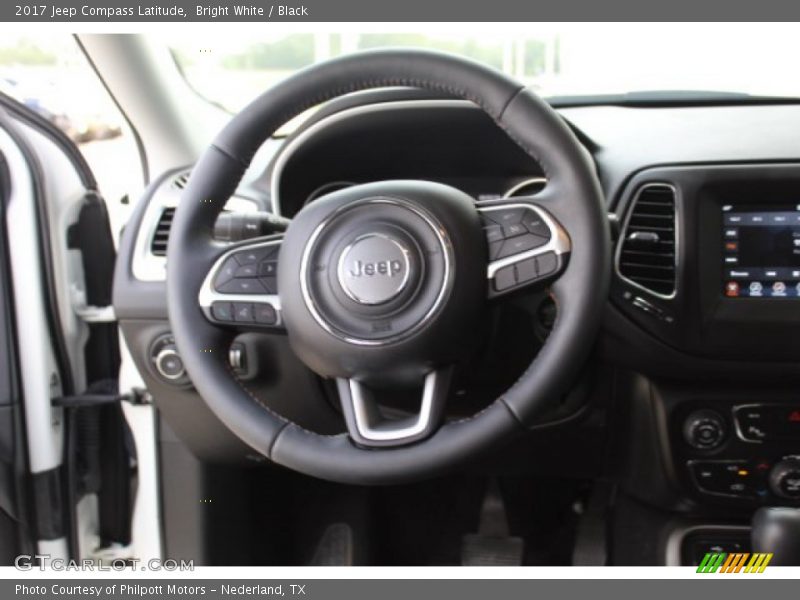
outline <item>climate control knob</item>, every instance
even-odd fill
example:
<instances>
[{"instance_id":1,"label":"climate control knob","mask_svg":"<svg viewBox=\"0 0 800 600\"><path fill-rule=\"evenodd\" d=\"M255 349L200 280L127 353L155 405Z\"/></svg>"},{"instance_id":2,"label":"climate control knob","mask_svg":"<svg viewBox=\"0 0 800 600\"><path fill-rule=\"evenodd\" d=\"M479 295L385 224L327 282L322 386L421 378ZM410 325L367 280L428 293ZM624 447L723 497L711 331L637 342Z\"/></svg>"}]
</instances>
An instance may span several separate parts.
<instances>
[{"instance_id":1,"label":"climate control knob","mask_svg":"<svg viewBox=\"0 0 800 600\"><path fill-rule=\"evenodd\" d=\"M709 410L700 410L689 415L684 424L683 430L684 438L689 445L699 450L711 450L721 445L724 441L727 435L727 429L725 421L719 413Z\"/></svg>"},{"instance_id":2,"label":"climate control knob","mask_svg":"<svg viewBox=\"0 0 800 600\"><path fill-rule=\"evenodd\" d=\"M800 459L784 459L775 465L770 473L769 480L770 487L774 494L783 498L796 500L800 499Z\"/></svg>"}]
</instances>

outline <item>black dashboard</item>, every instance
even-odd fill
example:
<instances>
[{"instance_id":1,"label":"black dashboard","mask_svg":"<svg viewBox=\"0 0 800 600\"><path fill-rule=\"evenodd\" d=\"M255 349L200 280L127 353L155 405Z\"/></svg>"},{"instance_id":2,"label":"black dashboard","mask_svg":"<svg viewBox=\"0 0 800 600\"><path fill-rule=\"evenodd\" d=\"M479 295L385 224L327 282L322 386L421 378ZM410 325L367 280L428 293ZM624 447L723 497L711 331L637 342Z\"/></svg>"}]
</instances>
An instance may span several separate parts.
<instances>
[{"instance_id":1,"label":"black dashboard","mask_svg":"<svg viewBox=\"0 0 800 600\"><path fill-rule=\"evenodd\" d=\"M590 385L603 390L599 408L616 412L607 422L619 434L614 451L624 455L623 486L634 496L670 510L748 509L763 503L800 503L800 293L800 104L694 105L676 106L577 106L558 109L592 156L607 200L610 225L616 237L613 283ZM265 172L252 174L238 205L250 203L250 210L269 210L289 218L324 191L352 184L391 178L420 178L451 184L479 199L534 193L547 184L540 169L480 111L468 103L407 90L387 90L350 95L327 104L281 144ZM233 460L247 453L212 416L186 382L169 382L153 366L152 345L169 333L163 278L150 268L144 281L134 264L151 257L155 235L164 230L164 210L175 204L162 199L183 171L164 175L142 200L123 239L115 285L115 307L132 354L172 426L190 447L213 460ZM528 326L516 329L515 345L500 344L489 370L524 364L546 336L553 309L543 295L517 303ZM293 406L274 407L300 422L321 385L298 365L287 361L260 386L288 386L309 392ZM248 338L240 342L251 356L245 377L254 377L255 354L278 356L277 350ZM568 427L574 414L589 412L585 393L577 408L569 402L554 421ZM336 430L337 411L329 406L326 416L306 425L323 432ZM597 451L590 436L578 433L584 444L572 452L577 458ZM488 387L492 393L506 381L500 376ZM185 418L187 406L193 408L191 428Z\"/></svg>"}]
</instances>

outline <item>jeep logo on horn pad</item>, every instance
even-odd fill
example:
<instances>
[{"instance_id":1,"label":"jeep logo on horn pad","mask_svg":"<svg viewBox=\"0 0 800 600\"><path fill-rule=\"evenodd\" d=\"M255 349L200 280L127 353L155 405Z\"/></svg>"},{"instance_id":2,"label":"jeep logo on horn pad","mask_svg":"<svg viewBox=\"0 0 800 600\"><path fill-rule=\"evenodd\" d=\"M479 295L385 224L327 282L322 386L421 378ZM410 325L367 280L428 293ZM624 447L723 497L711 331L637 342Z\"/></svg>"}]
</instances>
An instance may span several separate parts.
<instances>
[{"instance_id":1,"label":"jeep logo on horn pad","mask_svg":"<svg viewBox=\"0 0 800 600\"><path fill-rule=\"evenodd\" d=\"M408 249L397 240L384 234L368 234L358 238L342 252L338 265L338 281L345 293L353 300L361 304L372 305L387 302L397 296L405 287L408 281L410 269Z\"/></svg>"}]
</instances>

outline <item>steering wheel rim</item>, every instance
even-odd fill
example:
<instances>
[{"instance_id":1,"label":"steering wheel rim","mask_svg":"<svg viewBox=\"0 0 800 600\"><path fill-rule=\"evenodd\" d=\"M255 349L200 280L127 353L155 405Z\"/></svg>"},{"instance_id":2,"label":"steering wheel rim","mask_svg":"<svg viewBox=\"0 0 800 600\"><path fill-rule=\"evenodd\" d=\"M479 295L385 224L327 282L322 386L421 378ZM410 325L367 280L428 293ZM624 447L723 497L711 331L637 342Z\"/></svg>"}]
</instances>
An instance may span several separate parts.
<instances>
[{"instance_id":1,"label":"steering wheel rim","mask_svg":"<svg viewBox=\"0 0 800 600\"><path fill-rule=\"evenodd\" d=\"M526 430L540 412L564 393L587 357L605 305L610 277L610 239L602 194L591 160L568 126L552 108L521 85L493 69L459 57L427 51L389 50L354 54L307 68L265 92L230 121L198 161L174 216L167 254L167 286L169 317L175 340L190 378L206 403L234 434L266 458L297 471L328 480L360 484L398 483L437 475ZM416 87L449 94L475 103L541 166L549 184L534 200L567 226L572 245L568 264L550 289L559 309L551 334L536 358L511 388L480 413L464 420L447 422L425 438L408 445L377 450L356 445L348 434L318 435L280 416L242 384L228 364L225 349L234 335L229 330L210 322L197 300L210 266L228 249L213 240L213 223L234 191L258 148L285 122L310 107L343 94L366 89L393 86Z\"/></svg>"}]
</instances>

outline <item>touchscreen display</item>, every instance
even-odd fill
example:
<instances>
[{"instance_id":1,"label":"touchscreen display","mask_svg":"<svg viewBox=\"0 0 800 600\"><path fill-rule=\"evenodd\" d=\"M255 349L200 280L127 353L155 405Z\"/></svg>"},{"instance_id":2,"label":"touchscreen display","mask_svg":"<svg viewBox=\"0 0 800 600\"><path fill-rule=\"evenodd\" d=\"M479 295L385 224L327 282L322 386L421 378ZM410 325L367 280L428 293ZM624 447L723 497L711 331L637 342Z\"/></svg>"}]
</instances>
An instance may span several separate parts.
<instances>
[{"instance_id":1,"label":"touchscreen display","mask_svg":"<svg viewBox=\"0 0 800 600\"><path fill-rule=\"evenodd\" d=\"M800 298L800 204L776 205L723 205L723 294L730 298L748 297L753 298Z\"/></svg>"}]
</instances>

